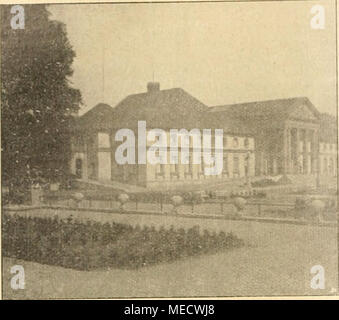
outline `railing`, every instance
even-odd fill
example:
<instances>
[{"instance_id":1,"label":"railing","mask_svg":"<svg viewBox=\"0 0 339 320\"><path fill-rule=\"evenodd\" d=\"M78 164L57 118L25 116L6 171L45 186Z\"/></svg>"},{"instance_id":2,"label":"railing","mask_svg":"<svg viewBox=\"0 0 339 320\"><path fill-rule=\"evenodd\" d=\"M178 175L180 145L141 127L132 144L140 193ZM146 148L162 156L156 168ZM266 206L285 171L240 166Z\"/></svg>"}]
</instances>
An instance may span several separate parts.
<instances>
[{"instance_id":1,"label":"railing","mask_svg":"<svg viewBox=\"0 0 339 320\"><path fill-rule=\"evenodd\" d=\"M295 215L294 218L287 218L264 216L259 215L255 216L248 215L245 211L240 214L236 214L228 212L223 214L205 211L201 214L197 213L192 214L182 211L178 213L170 210L162 212L158 210L134 210L117 208L87 208L79 206L71 206L43 205L34 207L30 206L8 207L3 207L4 212L11 214L17 214L28 217L28 216L35 217L54 217L58 216L62 219L66 220L71 217L82 220L87 221L91 220L96 221L97 217L100 221L104 216L107 221L116 221L114 217L116 215L144 215L149 216L152 222L152 216L165 216L169 218L172 217L182 219L197 219L201 220L210 219L238 221L280 224L309 225L323 227L336 227L337 223L336 220L325 220L305 219L300 215ZM251 205L259 207L276 205L279 203L273 203L269 205L267 202L257 203L252 202L247 205L251 206ZM282 206L291 208L292 204L282 204ZM225 202L219 202L220 206L225 205ZM209 205L213 203L205 203Z\"/></svg>"},{"instance_id":2,"label":"railing","mask_svg":"<svg viewBox=\"0 0 339 320\"><path fill-rule=\"evenodd\" d=\"M195 215L220 215L224 216L231 215L242 215L260 217L268 217L286 218L287 216L294 219L305 218L305 214L300 214L299 210L295 210L295 204L291 203L263 200L248 200L241 210L237 209L234 203L233 199L210 199L200 202L195 202L185 201L176 207L176 213ZM143 201L137 198L128 200L122 205L118 200L107 200L85 199L78 201L71 199L60 201L50 201L46 203L49 205L59 205L69 207L74 207L86 209L108 209L125 211L158 212L164 214L173 213L175 206L161 197L155 201Z\"/></svg>"},{"instance_id":3,"label":"railing","mask_svg":"<svg viewBox=\"0 0 339 320\"><path fill-rule=\"evenodd\" d=\"M300 207L297 202L293 198L285 201L268 199L258 194L244 194L224 196L221 194L211 194L207 191L202 195L187 192L180 195L158 192L136 193L127 194L123 192L112 194L83 194L75 192L73 196L64 194L61 198L50 196L44 198L44 204L85 209L91 209L95 211L102 210L112 210L118 212L124 211L124 212L160 214L172 214L189 215L197 217L203 217L213 216L233 218L246 217L258 219L274 219L303 220L311 218L318 221L323 220L324 214L309 206ZM330 208L324 200L324 211L331 211L329 216L326 212L326 216L325 220L336 221L336 207ZM182 200L176 203L172 200L175 198ZM124 195L125 200L121 201L120 196ZM82 196L78 199L74 196L77 194ZM237 204L237 199L242 201Z\"/></svg>"},{"instance_id":4,"label":"railing","mask_svg":"<svg viewBox=\"0 0 339 320\"><path fill-rule=\"evenodd\" d=\"M262 207L277 207L293 209L295 208L295 204L293 203L280 202L268 201L263 201L251 200L246 203L246 206L255 206L257 209L257 215L260 216L262 215ZM203 203L220 204L220 213L224 215L224 206L227 205L234 205L233 201L231 200L208 200Z\"/></svg>"}]
</instances>

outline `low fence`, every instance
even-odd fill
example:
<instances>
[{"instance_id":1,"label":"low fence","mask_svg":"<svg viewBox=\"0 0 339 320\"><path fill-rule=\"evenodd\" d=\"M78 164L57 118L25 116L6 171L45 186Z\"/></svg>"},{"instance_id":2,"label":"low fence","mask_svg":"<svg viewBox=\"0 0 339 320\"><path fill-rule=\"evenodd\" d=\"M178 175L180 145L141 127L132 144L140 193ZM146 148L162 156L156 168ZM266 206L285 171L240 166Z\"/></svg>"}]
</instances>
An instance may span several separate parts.
<instances>
[{"instance_id":1,"label":"low fence","mask_svg":"<svg viewBox=\"0 0 339 320\"><path fill-rule=\"evenodd\" d=\"M225 203L220 202L212 204L220 206L220 212L216 213L211 211L204 211L204 213L190 213L183 211L175 212L172 210L168 211L152 210L131 210L119 208L89 208L77 206L54 206L44 205L32 207L33 206L7 207L3 208L4 213L15 214L28 217L47 217L51 218L56 217L67 220L71 218L77 220L109 222L116 220L115 215L117 216L118 220L127 218L130 221L135 221L130 219L133 215L146 216L154 216L179 218L197 219L227 220L240 221L246 221L264 223L306 225L310 225L324 227L337 227L337 220L328 221L311 219L305 219L303 215L299 215L292 217L288 217L253 215L249 215L244 212L240 214L232 212L221 211L221 206L225 207ZM260 203L249 203L248 206L251 206L261 211L263 207L267 207L269 203ZM287 209L291 210L291 204L282 204ZM148 218L142 220L147 224ZM212 203L206 203L207 206ZM167 220L160 220L164 222Z\"/></svg>"},{"instance_id":2,"label":"low fence","mask_svg":"<svg viewBox=\"0 0 339 320\"><path fill-rule=\"evenodd\" d=\"M239 195L224 196L216 194L198 194L186 193L181 196L177 195L149 192L151 193L125 194L127 193L101 195L99 198L92 195L84 195L80 193L74 193L73 197L61 198L51 197L44 197L44 204L70 207L74 207L90 209L107 209L131 211L156 212L165 213L198 214L203 215L207 214L222 215L243 215L259 217L292 218L296 219L319 218L327 220L336 220L336 201L330 197L320 198L323 205L318 208L306 203L306 200L298 199L294 202L282 201L275 201L271 199L266 199L260 194L249 194L243 193ZM317 217L317 213L320 213L321 217Z\"/></svg>"},{"instance_id":3,"label":"low fence","mask_svg":"<svg viewBox=\"0 0 339 320\"><path fill-rule=\"evenodd\" d=\"M191 217L221 219L252 220L267 222L275 221L292 223L326 223L335 224L337 220L337 211L336 200L334 196L330 197L326 195L319 201L308 203L304 200L297 202L298 198L303 196L278 191L279 196L275 198L266 190L258 188L236 191L212 190L189 192L181 192L177 190L162 192L150 191L129 193L119 190L78 190L66 190L48 191L37 189L32 189L32 206L40 206L54 208L67 208L88 211L99 212L122 213L153 215L179 215L183 217ZM290 187L290 191L300 191L297 187Z\"/></svg>"},{"instance_id":4,"label":"low fence","mask_svg":"<svg viewBox=\"0 0 339 320\"><path fill-rule=\"evenodd\" d=\"M124 212L146 214L171 214L185 216L237 219L244 217L261 221L276 219L292 221L301 220L312 220L318 223L324 221L332 223L336 223L336 206L331 206L327 200L318 208L305 203L268 200L262 193L256 192L243 192L240 194L233 194L226 196L222 194L205 192L201 193L191 193L189 192L178 195L167 193L153 192L129 194L119 192L113 193L101 194L73 192L72 194L68 193L49 193L41 197L43 204L52 207L59 207L97 210L101 211L106 210L114 212Z\"/></svg>"},{"instance_id":5,"label":"low fence","mask_svg":"<svg viewBox=\"0 0 339 320\"><path fill-rule=\"evenodd\" d=\"M289 209L291 210L295 208L295 203L286 203L270 201L251 200L245 202L245 207L240 210L237 208L232 199L222 200L224 199L212 199L199 202L193 202L185 201L176 208L179 211L183 211L194 214L200 208L210 211L212 210L214 214L221 214L234 213L240 211L247 211L257 216L261 216L265 213L265 208L277 208L286 210ZM51 206L55 205L69 207L75 207L87 209L121 209L122 203L116 199L112 200L92 199L82 199L78 201L74 199L65 199L61 200L47 201L47 205ZM123 203L124 210L131 211L154 211L162 213L170 213L176 207L169 201L165 201L161 198L156 201L142 201L137 198L133 198ZM254 208L256 210L247 210L250 208Z\"/></svg>"}]
</instances>

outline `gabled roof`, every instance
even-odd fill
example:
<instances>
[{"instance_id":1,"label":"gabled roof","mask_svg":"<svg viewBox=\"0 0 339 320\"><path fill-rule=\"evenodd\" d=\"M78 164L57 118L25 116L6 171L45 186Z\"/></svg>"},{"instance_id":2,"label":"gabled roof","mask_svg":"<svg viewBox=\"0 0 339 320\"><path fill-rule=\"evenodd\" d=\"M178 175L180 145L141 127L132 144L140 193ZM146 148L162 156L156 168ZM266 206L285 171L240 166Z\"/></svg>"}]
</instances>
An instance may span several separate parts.
<instances>
[{"instance_id":1,"label":"gabled roof","mask_svg":"<svg viewBox=\"0 0 339 320\"><path fill-rule=\"evenodd\" d=\"M114 118L114 110L110 105L102 103L99 103L83 115L78 119L77 124L80 128L85 129L109 129L112 127Z\"/></svg>"},{"instance_id":2,"label":"gabled roof","mask_svg":"<svg viewBox=\"0 0 339 320\"><path fill-rule=\"evenodd\" d=\"M231 117L248 120L251 119L278 120L285 120L290 117L293 112L301 105L306 105L309 109L316 119L319 119L319 113L317 110L307 97L297 97L293 98L283 99L260 101L228 105L224 105L212 107L209 110L209 112L225 112Z\"/></svg>"},{"instance_id":3,"label":"gabled roof","mask_svg":"<svg viewBox=\"0 0 339 320\"><path fill-rule=\"evenodd\" d=\"M208 107L179 87L174 89L160 90L130 95L121 101L114 109L115 119L115 128L133 128L137 126L137 120L145 120L148 128L162 128L166 129L171 128L200 128L202 123L202 114L207 111Z\"/></svg>"},{"instance_id":4,"label":"gabled roof","mask_svg":"<svg viewBox=\"0 0 339 320\"><path fill-rule=\"evenodd\" d=\"M224 134L226 133L238 135L251 135L255 134L255 130L250 126L249 126L247 122L242 119L230 117L227 112L208 112L204 117L204 128L219 129L224 129Z\"/></svg>"},{"instance_id":5,"label":"gabled roof","mask_svg":"<svg viewBox=\"0 0 339 320\"><path fill-rule=\"evenodd\" d=\"M188 130L193 128L204 129L214 129L219 128L224 129L224 132L246 135L254 135L258 126L258 122L252 120L259 120L261 124L266 123L276 125L286 119L301 118L307 121L319 121L320 115L308 98L302 97L254 102L219 106L213 107L208 107L185 91L180 88L174 88L172 89L162 90L158 89L142 93L129 95L124 99L114 108L106 104L100 103L77 120L78 124L82 130L95 129L93 130L128 128L133 129L137 127L137 122L142 120L146 121L147 128L178 129L184 128ZM305 116L308 112L309 118Z\"/></svg>"}]
</instances>

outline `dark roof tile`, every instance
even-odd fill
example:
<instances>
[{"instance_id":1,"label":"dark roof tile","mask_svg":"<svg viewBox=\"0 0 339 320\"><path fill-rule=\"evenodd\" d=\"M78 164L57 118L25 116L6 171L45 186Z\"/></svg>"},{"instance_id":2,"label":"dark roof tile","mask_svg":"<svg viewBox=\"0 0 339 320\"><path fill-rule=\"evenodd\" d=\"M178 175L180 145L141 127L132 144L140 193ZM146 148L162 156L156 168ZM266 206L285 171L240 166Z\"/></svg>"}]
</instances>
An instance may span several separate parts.
<instances>
[{"instance_id":1,"label":"dark roof tile","mask_svg":"<svg viewBox=\"0 0 339 320\"><path fill-rule=\"evenodd\" d=\"M202 114L207 111L208 107L182 89L178 88L163 90L130 95L124 99L114 108L115 120L114 128L119 128L124 127L128 128L137 126L137 121L145 120L148 128L163 128L167 129L172 128L200 128L202 123Z\"/></svg>"},{"instance_id":2,"label":"dark roof tile","mask_svg":"<svg viewBox=\"0 0 339 320\"><path fill-rule=\"evenodd\" d=\"M216 106L209 109L209 112L227 112L228 116L233 118L250 119L257 118L271 120L277 119L282 120L287 119L292 111L301 104L306 104L317 118L319 118L319 113L312 103L311 103L307 97L294 97L296 98L279 99L236 104Z\"/></svg>"}]
</instances>

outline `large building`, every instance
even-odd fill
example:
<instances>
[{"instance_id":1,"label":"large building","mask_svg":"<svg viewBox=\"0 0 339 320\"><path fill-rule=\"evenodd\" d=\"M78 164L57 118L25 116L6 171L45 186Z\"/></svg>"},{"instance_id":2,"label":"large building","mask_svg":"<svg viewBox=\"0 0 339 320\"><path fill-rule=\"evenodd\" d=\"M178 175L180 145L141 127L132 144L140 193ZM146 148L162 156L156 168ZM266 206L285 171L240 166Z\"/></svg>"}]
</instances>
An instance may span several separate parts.
<instances>
[{"instance_id":1,"label":"large building","mask_svg":"<svg viewBox=\"0 0 339 320\"><path fill-rule=\"evenodd\" d=\"M161 90L158 83L148 83L146 92L129 95L113 108L105 104L99 104L78 119L74 132L72 147L71 171L83 180L118 181L153 188L164 188L187 184L221 181L246 180L250 177L283 174L301 174L314 175L320 170L335 174L336 158L334 152L323 159L320 155L319 151L321 133L321 116L308 98L295 98L211 107L207 106L180 88ZM119 129L131 129L135 134L135 146L139 145L138 128L138 121L145 121L147 128L146 135L150 130L158 128L165 131L169 140L170 129L202 130L207 129L223 129L223 150L217 150L223 154L223 168L221 174L206 176L204 172L204 162L197 164L192 162L194 149L190 141L188 163L168 164L136 164L122 164L118 164L115 158L116 149L122 143L114 138ZM179 159L183 156L179 146ZM153 143L147 140L147 148ZM327 143L327 137L321 143ZM327 169L320 169L325 165Z\"/></svg>"},{"instance_id":2,"label":"large building","mask_svg":"<svg viewBox=\"0 0 339 320\"><path fill-rule=\"evenodd\" d=\"M319 160L320 164L319 169L320 174L324 176L335 176L337 173L338 164L337 161L338 150L337 152L337 134L338 136L337 123L336 118L327 114L322 114L321 117L320 126L319 149Z\"/></svg>"},{"instance_id":3,"label":"large building","mask_svg":"<svg viewBox=\"0 0 339 320\"><path fill-rule=\"evenodd\" d=\"M161 91L158 83L149 83L146 92L127 96L114 108L104 104L99 104L79 118L74 133L72 145L72 152L71 171L81 179L106 181L113 180L150 187L169 187L180 184L203 183L212 179L228 180L233 179L244 179L255 174L255 158L254 154L255 144L252 132L246 128L241 121L228 121L226 117L217 118L208 113L209 108L182 89L176 88ZM115 135L118 130L126 128L133 130L136 134L136 145L138 145L138 121L146 121L147 130L161 128L167 133L172 129L186 129L188 132L193 129L223 129L223 169L220 175L206 176L204 172L204 161L200 164L192 164L192 145L189 146L189 158L187 164L181 164L180 144L179 148L179 164L127 164L121 165L116 162L115 157L116 148L122 143L115 141Z\"/></svg>"},{"instance_id":4,"label":"large building","mask_svg":"<svg viewBox=\"0 0 339 320\"><path fill-rule=\"evenodd\" d=\"M256 175L299 174L312 174L316 173L317 169L319 139L320 115L308 98L303 97L301 98L295 98L264 101L240 104L212 107L209 112L220 114L224 114L231 119L235 119L243 121L248 129L249 127L254 133L256 144L256 160L255 171Z\"/></svg>"}]
</instances>

